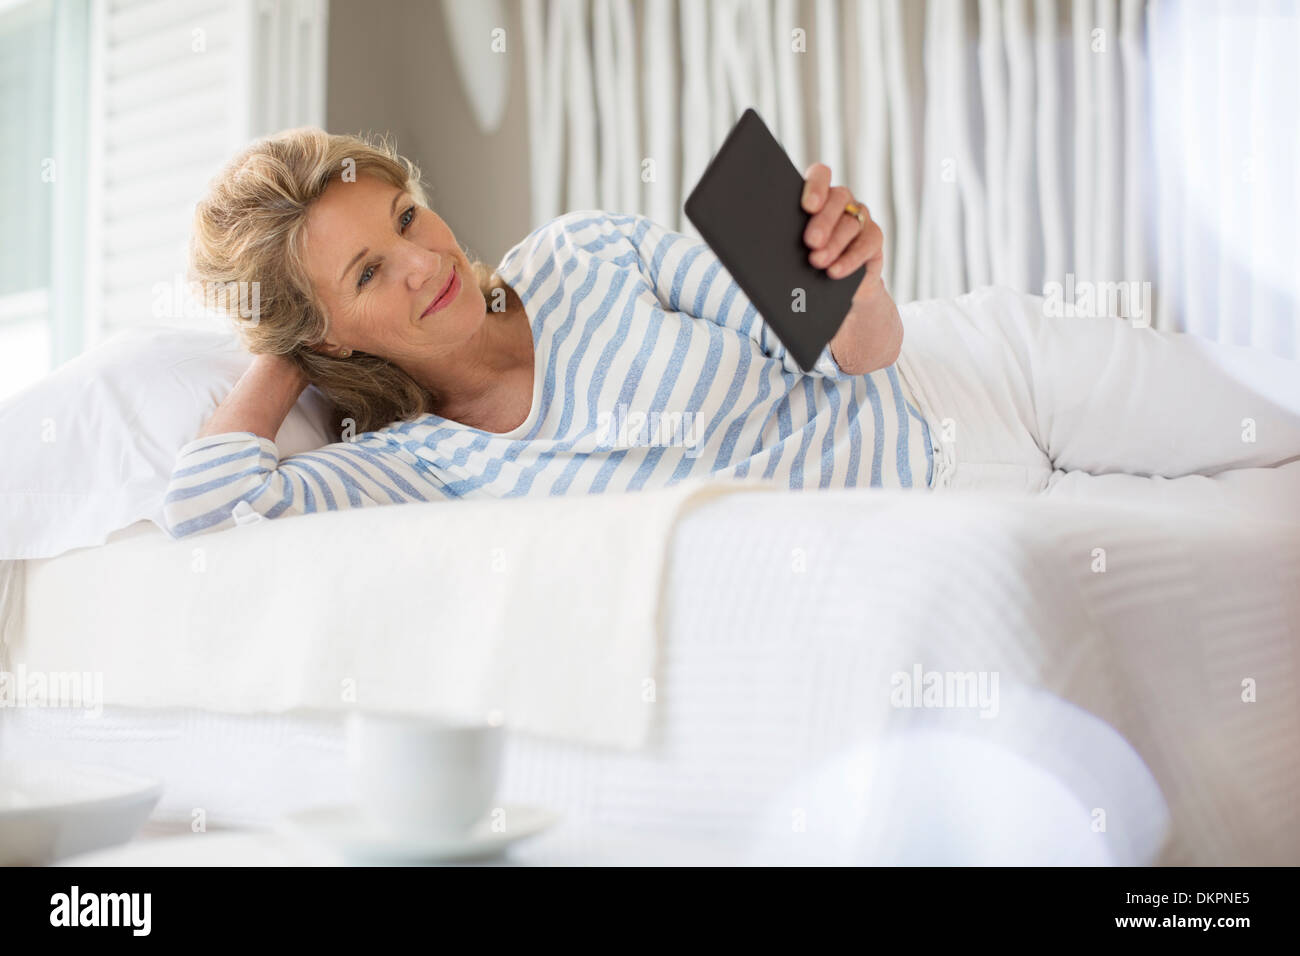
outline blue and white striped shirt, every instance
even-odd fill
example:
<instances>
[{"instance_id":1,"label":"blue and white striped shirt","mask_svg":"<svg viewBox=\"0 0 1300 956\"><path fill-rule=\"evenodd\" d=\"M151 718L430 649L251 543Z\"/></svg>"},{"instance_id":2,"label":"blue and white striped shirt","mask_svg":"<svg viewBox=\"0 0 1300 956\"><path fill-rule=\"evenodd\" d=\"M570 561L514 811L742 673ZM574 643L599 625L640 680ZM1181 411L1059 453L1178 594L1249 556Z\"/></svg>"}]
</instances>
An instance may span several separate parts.
<instances>
[{"instance_id":1,"label":"blue and white striped shirt","mask_svg":"<svg viewBox=\"0 0 1300 956\"><path fill-rule=\"evenodd\" d=\"M809 373L800 370L704 241L665 229L646 217L587 210L567 213L539 227L506 254L497 271L524 303L536 349L534 393L528 418L510 433L492 433L429 414L281 460L273 442L247 431L198 438L181 448L164 501L165 522L174 538L231 526L239 502L267 517L394 503L462 498L601 493L659 487L700 475L769 478L792 488L931 487L938 445L894 366L859 376L842 372L827 347Z\"/></svg>"}]
</instances>

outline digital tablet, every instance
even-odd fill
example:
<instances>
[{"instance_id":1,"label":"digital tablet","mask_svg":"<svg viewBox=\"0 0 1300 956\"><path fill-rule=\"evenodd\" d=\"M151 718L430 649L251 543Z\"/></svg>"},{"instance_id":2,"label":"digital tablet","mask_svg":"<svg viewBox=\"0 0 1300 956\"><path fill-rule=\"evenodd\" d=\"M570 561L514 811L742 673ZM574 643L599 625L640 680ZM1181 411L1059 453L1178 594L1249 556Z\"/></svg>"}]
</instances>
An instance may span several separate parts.
<instances>
[{"instance_id":1,"label":"digital tablet","mask_svg":"<svg viewBox=\"0 0 1300 956\"><path fill-rule=\"evenodd\" d=\"M866 265L837 280L807 260L811 250L802 237L811 216L801 208L804 178L755 110L749 107L729 133L684 204L685 214L802 370L811 369L848 314L854 294L865 275Z\"/></svg>"}]
</instances>

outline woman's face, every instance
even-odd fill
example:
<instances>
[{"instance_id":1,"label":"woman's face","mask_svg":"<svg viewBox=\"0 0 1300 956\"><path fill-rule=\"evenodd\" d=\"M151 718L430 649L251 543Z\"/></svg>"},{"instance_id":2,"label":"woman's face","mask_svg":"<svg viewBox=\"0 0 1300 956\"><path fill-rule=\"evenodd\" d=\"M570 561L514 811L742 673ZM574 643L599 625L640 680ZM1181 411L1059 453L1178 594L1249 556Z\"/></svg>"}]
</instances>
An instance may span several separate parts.
<instances>
[{"instance_id":1,"label":"woman's face","mask_svg":"<svg viewBox=\"0 0 1300 956\"><path fill-rule=\"evenodd\" d=\"M400 365L406 360L424 360L455 351L479 330L486 317L485 301L467 261L448 225L408 193L371 176L359 175L353 182L333 181L308 211L304 247L307 272L325 308L329 325L326 340L317 350L333 354L348 349L378 355ZM454 273L458 281L436 313L425 314Z\"/></svg>"}]
</instances>

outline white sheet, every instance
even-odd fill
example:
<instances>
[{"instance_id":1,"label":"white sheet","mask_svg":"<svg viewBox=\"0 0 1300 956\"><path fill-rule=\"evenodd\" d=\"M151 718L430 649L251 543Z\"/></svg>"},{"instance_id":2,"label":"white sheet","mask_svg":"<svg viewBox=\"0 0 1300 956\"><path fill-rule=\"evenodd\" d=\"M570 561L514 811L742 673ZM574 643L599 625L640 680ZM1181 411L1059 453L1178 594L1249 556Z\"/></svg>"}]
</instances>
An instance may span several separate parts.
<instances>
[{"instance_id":1,"label":"white sheet","mask_svg":"<svg viewBox=\"0 0 1300 956\"><path fill-rule=\"evenodd\" d=\"M655 717L644 750L621 752L570 740L518 733L510 746L503 798L552 805L589 824L705 837L737 847L770 845L775 820L790 822L789 792L825 793L827 768L863 746L886 752L899 735L931 730L968 735L1020 757L1020 766L1061 781L1088 818L1075 821L1092 835L1093 811L1105 810L1114 861L1138 856L1162 818L1133 773L1106 784L1088 722L1048 721L1015 701L1058 700L1097 715L1127 739L1157 779L1174 827L1161 859L1173 863L1294 863L1300 861L1300 769L1300 639L1300 533L1227 511L1192 512L1105 502L962 493L928 496L899 491L769 492L722 497L684 515L672 540L662 650L654 669L653 703L637 698ZM164 800L178 815L195 806L256 816L338 796L342 782L330 723L266 725L267 718L223 718L192 711L162 715L170 740L156 743L188 762ZM890 706L890 675L919 663L927 670L998 672L1002 704L994 721L967 710L903 710ZM120 580L118 603L100 610L103 626L76 641L50 636L62 650L45 661L102 660L131 627L147 626L138 589ZM298 578L303 602L347 584L325 562L317 575ZM45 567L41 601L74 594L70 565ZM146 713L104 735L149 751L138 738L161 732ZM358 645L355 630L322 614L313 641ZM68 713L32 710L18 715L27 730L63 735L54 723ZM293 757L261 762L267 773L242 772L263 743ZM96 728L84 721L83 751L126 753L92 737ZM424 567L397 563L390 573L405 582L426 580ZM107 548L77 573L111 574ZM426 542L423 511L413 514L403 533ZM281 686L301 682L302 664L274 676ZM371 536L336 543L365 555ZM1241 699L1246 679L1257 687L1254 703ZM213 741L222 741L225 754L206 763ZM56 755L52 740L25 735ZM1121 808L1103 793L1129 794ZM300 768L320 755L314 775ZM1055 846L1079 839L1071 830Z\"/></svg>"},{"instance_id":2,"label":"white sheet","mask_svg":"<svg viewBox=\"0 0 1300 956\"><path fill-rule=\"evenodd\" d=\"M1187 334L1158 331L1113 318L1055 315L1044 298L1003 287L984 287L954 298L909 303L902 308L905 336L897 367L941 441L934 487L1010 489L1041 493L1061 474L1186 477L1242 469L1271 468L1300 460L1300 362ZM1300 519L1300 499L1286 507L1291 518Z\"/></svg>"}]
</instances>

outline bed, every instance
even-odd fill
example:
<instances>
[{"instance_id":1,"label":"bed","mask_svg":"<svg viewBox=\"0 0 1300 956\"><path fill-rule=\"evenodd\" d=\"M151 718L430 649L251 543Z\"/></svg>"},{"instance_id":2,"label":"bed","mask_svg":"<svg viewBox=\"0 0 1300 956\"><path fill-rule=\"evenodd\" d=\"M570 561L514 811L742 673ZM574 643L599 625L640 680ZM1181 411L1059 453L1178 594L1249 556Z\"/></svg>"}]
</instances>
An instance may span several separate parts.
<instances>
[{"instance_id":1,"label":"bed","mask_svg":"<svg viewBox=\"0 0 1300 956\"><path fill-rule=\"evenodd\" d=\"M357 705L495 718L509 726L500 801L548 806L564 814L570 833L629 832L708 850L711 863L826 863L1297 864L1300 852L1300 499L1300 463L1195 479L1114 481L1064 476L1043 496L953 491L940 494L866 489L793 492L764 484L706 481L630 495L388 507L308 515L175 542L149 522L137 522L100 546L0 567L5 665L9 672L102 674L95 706L9 706L0 711L0 746L9 758L42 754L163 776L167 787L153 819L260 828L297 809L348 799L342 720Z\"/></svg>"}]
</instances>

